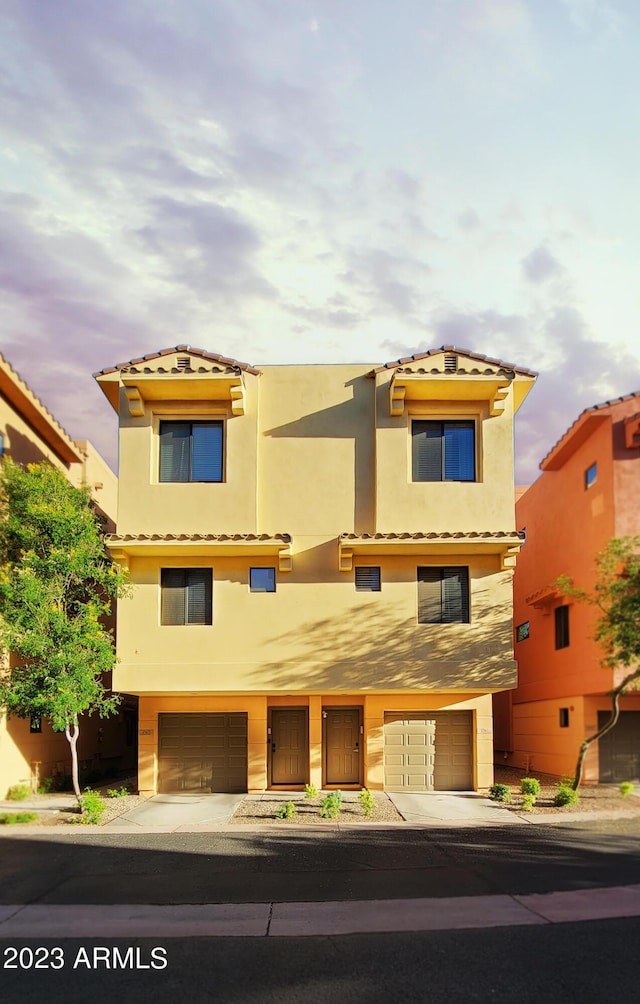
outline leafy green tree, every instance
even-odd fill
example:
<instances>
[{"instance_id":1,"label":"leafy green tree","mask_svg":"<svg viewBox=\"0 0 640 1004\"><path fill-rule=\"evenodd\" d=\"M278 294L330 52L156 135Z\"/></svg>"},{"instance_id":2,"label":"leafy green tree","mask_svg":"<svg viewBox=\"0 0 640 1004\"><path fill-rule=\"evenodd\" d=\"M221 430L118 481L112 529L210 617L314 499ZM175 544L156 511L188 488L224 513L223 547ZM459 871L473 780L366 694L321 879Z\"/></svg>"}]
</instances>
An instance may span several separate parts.
<instances>
[{"instance_id":1,"label":"leafy green tree","mask_svg":"<svg viewBox=\"0 0 640 1004\"><path fill-rule=\"evenodd\" d=\"M10 716L49 718L55 731L64 731L70 746L74 792L80 802L77 750L81 715L95 713L104 718L116 710L120 698L106 689L102 678L115 664L114 639L105 622L114 599L126 592L125 572L107 556L100 519L92 506L88 487L74 488L60 471L45 462L22 468L6 459L0 472L0 647L12 656L5 658L0 681L0 704Z\"/></svg>"},{"instance_id":2,"label":"leafy green tree","mask_svg":"<svg viewBox=\"0 0 640 1004\"><path fill-rule=\"evenodd\" d=\"M610 718L599 730L581 742L572 788L577 791L581 782L585 757L590 745L614 728L619 718L619 704L621 696L630 690L636 689L640 683L640 536L611 539L604 550L596 556L596 583L592 590L576 588L570 578L562 577L557 581L564 594L595 607L599 610L594 636L602 651L601 665L614 672L615 687L609 692L612 703Z\"/></svg>"}]
</instances>

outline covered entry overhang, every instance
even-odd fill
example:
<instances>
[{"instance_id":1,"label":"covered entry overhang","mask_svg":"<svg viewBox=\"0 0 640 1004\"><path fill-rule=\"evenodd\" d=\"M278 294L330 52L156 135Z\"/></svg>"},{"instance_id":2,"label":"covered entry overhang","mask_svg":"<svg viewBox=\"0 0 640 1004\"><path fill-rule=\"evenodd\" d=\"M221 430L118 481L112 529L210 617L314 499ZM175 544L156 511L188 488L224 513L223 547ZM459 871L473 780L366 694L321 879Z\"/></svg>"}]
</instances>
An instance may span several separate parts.
<instances>
[{"instance_id":1,"label":"covered entry overhang","mask_svg":"<svg viewBox=\"0 0 640 1004\"><path fill-rule=\"evenodd\" d=\"M289 533L205 534L188 534L157 533L153 534L108 534L105 539L114 560L126 564L131 556L148 557L180 557L189 558L238 556L244 554L248 557L270 555L277 558L279 572L292 571L292 537Z\"/></svg>"},{"instance_id":2,"label":"covered entry overhang","mask_svg":"<svg viewBox=\"0 0 640 1004\"><path fill-rule=\"evenodd\" d=\"M426 555L454 555L467 556L475 554L494 554L499 556L502 570L514 567L517 555L524 541L524 531L509 530L505 531L435 532L398 532L365 534L343 533L338 539L340 571L352 571L354 555L411 555L417 558Z\"/></svg>"}]
</instances>

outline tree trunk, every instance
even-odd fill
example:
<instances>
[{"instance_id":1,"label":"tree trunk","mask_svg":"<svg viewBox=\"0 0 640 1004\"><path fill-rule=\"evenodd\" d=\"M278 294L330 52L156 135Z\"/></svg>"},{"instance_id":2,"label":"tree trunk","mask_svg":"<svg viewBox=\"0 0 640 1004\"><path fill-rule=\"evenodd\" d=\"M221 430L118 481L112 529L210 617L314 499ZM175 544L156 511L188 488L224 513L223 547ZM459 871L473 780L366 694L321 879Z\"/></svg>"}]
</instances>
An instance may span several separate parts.
<instances>
[{"instance_id":1,"label":"tree trunk","mask_svg":"<svg viewBox=\"0 0 640 1004\"><path fill-rule=\"evenodd\" d=\"M620 712L619 703L621 697L630 683L639 677L640 671L636 670L625 678L611 693L612 707L611 716L602 728L582 742L576 766L575 776L572 786L573 790L578 790L582 780L584 761L590 745L601 738L614 728L618 721Z\"/></svg>"},{"instance_id":2,"label":"tree trunk","mask_svg":"<svg viewBox=\"0 0 640 1004\"><path fill-rule=\"evenodd\" d=\"M77 754L77 743L79 735L79 728L77 718L73 721L73 730L68 723L65 729L65 735L70 745L72 764L72 780L74 792L79 805L80 805L81 796L79 784L78 759Z\"/></svg>"}]
</instances>

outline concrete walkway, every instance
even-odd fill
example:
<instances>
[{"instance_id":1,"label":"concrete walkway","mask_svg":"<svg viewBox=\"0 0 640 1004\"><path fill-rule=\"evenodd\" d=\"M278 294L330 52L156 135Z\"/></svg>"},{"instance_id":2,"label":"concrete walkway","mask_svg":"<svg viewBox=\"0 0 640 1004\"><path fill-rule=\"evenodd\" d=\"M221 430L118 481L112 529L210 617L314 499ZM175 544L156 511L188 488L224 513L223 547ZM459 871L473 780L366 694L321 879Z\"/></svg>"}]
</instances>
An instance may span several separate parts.
<instances>
[{"instance_id":1,"label":"concrete walkway","mask_svg":"<svg viewBox=\"0 0 640 1004\"><path fill-rule=\"evenodd\" d=\"M194 826L200 827L205 826L217 827L227 823L245 796L241 794L214 793L201 795L165 794L153 796L130 811L105 824L102 829L124 831L188 831Z\"/></svg>"},{"instance_id":2,"label":"concrete walkway","mask_svg":"<svg viewBox=\"0 0 640 1004\"><path fill-rule=\"evenodd\" d=\"M145 905L62 905L56 904L0 905L0 939L51 938L53 930L57 938L103 938L266 937L312 937L372 933L434 931L541 925L640 916L640 885L526 895L503 895L444 898L328 902Z\"/></svg>"}]
</instances>

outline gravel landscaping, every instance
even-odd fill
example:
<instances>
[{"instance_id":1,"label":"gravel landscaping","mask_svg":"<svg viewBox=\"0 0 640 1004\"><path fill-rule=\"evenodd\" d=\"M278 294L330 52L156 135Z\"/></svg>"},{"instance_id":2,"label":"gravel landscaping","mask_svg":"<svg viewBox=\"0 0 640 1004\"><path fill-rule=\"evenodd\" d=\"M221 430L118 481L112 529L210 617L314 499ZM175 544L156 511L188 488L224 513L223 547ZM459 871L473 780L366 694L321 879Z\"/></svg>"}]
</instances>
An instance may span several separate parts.
<instances>
[{"instance_id":1,"label":"gravel landscaping","mask_svg":"<svg viewBox=\"0 0 640 1004\"><path fill-rule=\"evenodd\" d=\"M530 771L528 775L525 770L497 765L494 772L496 784L505 784L511 786L512 796L511 803L502 805L506 811L521 813L523 799L520 793L520 782L523 777L528 776L538 778L541 788L531 813L558 816L569 813L586 815L603 812L628 816L640 815L640 784L636 786L635 794L622 798L617 784L606 785L582 784L579 790L579 799L576 804L563 807L554 807L553 801L558 789L559 778Z\"/></svg>"},{"instance_id":2,"label":"gravel landscaping","mask_svg":"<svg viewBox=\"0 0 640 1004\"><path fill-rule=\"evenodd\" d=\"M334 825L338 823L402 823L403 819L385 793L374 793L375 805L370 816L366 817L358 799L358 792L343 792L340 814L337 818L329 819L322 818L320 814L324 793L313 799L306 799L303 792L297 792L276 796L271 793L255 796L248 796L238 807L230 821L233 824L267 824L282 825L287 824L310 825ZM294 816L286 819L277 818L277 814L283 804L289 800L293 802L296 811Z\"/></svg>"}]
</instances>

